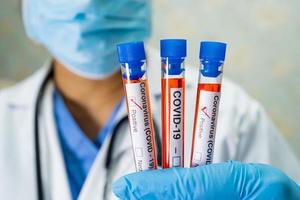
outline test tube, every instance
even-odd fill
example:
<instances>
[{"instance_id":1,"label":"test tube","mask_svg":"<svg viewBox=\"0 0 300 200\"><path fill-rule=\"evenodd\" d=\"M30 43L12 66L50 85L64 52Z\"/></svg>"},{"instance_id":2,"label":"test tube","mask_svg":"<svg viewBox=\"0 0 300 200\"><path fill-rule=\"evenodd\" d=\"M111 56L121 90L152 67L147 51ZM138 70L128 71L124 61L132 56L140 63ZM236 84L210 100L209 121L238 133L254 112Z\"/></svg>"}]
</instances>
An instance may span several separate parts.
<instances>
[{"instance_id":1,"label":"test tube","mask_svg":"<svg viewBox=\"0 0 300 200\"><path fill-rule=\"evenodd\" d=\"M186 40L180 39L166 39L160 41L161 55L161 73L162 107L162 151L163 149L162 158L162 164L163 168L176 167L184 167L184 109L185 87L185 75L184 60L186 56Z\"/></svg>"},{"instance_id":2,"label":"test tube","mask_svg":"<svg viewBox=\"0 0 300 200\"><path fill-rule=\"evenodd\" d=\"M211 164L213 161L216 128L217 126L218 112L220 99L223 69L223 65L225 57L226 49L226 44L224 43L207 41L208 42L201 42L200 47L200 51L199 56L201 64L199 75L198 86L197 91L196 110L194 120L194 124L190 166L195 167L201 165Z\"/></svg>"},{"instance_id":3,"label":"test tube","mask_svg":"<svg viewBox=\"0 0 300 200\"><path fill-rule=\"evenodd\" d=\"M124 43L117 46L122 75L125 94L126 98L128 115L134 156L136 171L142 171L150 169L157 169L156 148L155 150L154 130L152 116L150 105L149 90L146 69L146 57L143 42L131 42L129 43Z\"/></svg>"}]
</instances>

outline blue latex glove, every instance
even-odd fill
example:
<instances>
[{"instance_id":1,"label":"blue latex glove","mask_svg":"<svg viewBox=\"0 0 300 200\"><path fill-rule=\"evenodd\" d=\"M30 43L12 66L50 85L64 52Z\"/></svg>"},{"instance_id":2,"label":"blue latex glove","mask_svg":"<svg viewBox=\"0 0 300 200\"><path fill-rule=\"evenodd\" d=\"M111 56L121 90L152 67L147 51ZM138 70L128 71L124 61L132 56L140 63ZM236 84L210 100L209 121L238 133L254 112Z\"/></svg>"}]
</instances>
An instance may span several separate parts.
<instances>
[{"instance_id":1,"label":"blue latex glove","mask_svg":"<svg viewBox=\"0 0 300 200\"><path fill-rule=\"evenodd\" d=\"M225 163L215 164L193 168L174 168L165 170L147 171L127 175L121 178L113 184L113 192L121 199L140 199L144 200L157 199L286 199L291 200L296 199L300 199L300 187L291 179L279 170L268 165L260 164L245 164L238 162L231 161Z\"/></svg>"}]
</instances>

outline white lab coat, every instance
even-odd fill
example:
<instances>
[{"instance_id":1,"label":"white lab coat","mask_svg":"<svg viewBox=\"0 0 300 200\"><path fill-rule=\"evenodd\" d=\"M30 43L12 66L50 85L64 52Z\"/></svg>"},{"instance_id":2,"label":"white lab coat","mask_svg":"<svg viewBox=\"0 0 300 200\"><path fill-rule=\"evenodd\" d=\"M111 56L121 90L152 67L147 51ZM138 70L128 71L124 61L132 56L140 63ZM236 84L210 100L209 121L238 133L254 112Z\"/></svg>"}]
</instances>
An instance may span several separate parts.
<instances>
[{"instance_id":1,"label":"white lab coat","mask_svg":"<svg viewBox=\"0 0 300 200\"><path fill-rule=\"evenodd\" d=\"M220 162L228 160L237 160L245 162L253 162L268 163L281 169L294 179L300 182L300 166L295 156L272 123L261 106L234 83L224 78L223 83L216 140L214 162ZM27 199L37 199L34 145L34 125L33 120L35 103L38 89L49 70L49 61L42 69L26 80L11 88L0 91L0 199L10 200ZM42 161L42 175L45 194L45 199L70 200L71 196L53 114L53 101L52 97L54 86L51 80L47 86L43 99L39 118L41 155ZM112 165L110 169L105 168L106 153L110 142L110 137L107 138L97 157L85 182L79 197L80 200L106 199L115 199L111 189L112 182L123 175L135 171L128 124L124 122L118 130L118 134L112 156ZM198 71L194 68L187 66L186 79L186 140L186 163L188 163L193 122ZM148 74L152 96L151 102L155 122L160 126L160 62L159 57L153 50L148 49ZM117 117L121 118L126 115L126 107L124 102Z\"/></svg>"}]
</instances>

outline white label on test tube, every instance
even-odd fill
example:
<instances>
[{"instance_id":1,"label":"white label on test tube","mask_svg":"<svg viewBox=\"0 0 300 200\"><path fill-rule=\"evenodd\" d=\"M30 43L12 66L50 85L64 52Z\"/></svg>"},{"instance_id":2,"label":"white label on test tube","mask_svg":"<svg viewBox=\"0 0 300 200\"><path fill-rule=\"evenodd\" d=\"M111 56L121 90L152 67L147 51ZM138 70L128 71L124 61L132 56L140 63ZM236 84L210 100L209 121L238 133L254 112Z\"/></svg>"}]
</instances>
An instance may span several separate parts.
<instances>
[{"instance_id":1,"label":"white label on test tube","mask_svg":"<svg viewBox=\"0 0 300 200\"><path fill-rule=\"evenodd\" d=\"M183 156L183 137L182 133L184 129L183 126L183 102L184 104L183 97L182 88L171 88L170 91L170 122L169 145L170 167L178 167L183 166L184 159Z\"/></svg>"},{"instance_id":2,"label":"white label on test tube","mask_svg":"<svg viewBox=\"0 0 300 200\"><path fill-rule=\"evenodd\" d=\"M202 90L200 93L196 126L196 132L194 140L193 156L192 161L192 165L193 167L201 165L211 164L213 160L214 148L216 128L217 124L218 112L220 96L220 92L211 92Z\"/></svg>"},{"instance_id":3,"label":"white label on test tube","mask_svg":"<svg viewBox=\"0 0 300 200\"><path fill-rule=\"evenodd\" d=\"M147 87L145 82L138 83L134 83L126 84L126 89L128 106L128 110L133 148L136 166L137 171L141 171L151 169L155 169L155 159L153 145L153 130L152 123L150 115L149 104L150 103L147 97Z\"/></svg>"}]
</instances>

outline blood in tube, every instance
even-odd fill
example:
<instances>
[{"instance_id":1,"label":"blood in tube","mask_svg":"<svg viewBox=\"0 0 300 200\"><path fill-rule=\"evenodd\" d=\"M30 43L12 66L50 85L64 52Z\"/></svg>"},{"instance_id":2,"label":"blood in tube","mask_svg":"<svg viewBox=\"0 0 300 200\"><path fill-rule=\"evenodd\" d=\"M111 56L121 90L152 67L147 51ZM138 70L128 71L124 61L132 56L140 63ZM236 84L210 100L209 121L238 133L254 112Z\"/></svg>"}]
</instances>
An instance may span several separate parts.
<instances>
[{"instance_id":1,"label":"blood in tube","mask_svg":"<svg viewBox=\"0 0 300 200\"><path fill-rule=\"evenodd\" d=\"M197 91L196 107L195 111L194 124L190 166L195 167L201 165L211 164L213 160L216 132L219 105L220 99L223 70L223 65L225 57L226 49L226 44L218 42L201 42L200 49L200 54L201 68L200 70Z\"/></svg>"},{"instance_id":2,"label":"blood in tube","mask_svg":"<svg viewBox=\"0 0 300 200\"><path fill-rule=\"evenodd\" d=\"M121 68L127 107L130 131L133 148L136 171L142 171L152 169L157 169L157 164L154 131L150 102L150 97L146 69L146 62L144 46L143 42L131 42L117 45L120 65L121 63Z\"/></svg>"},{"instance_id":3,"label":"blood in tube","mask_svg":"<svg viewBox=\"0 0 300 200\"><path fill-rule=\"evenodd\" d=\"M186 40L178 39L166 39L161 41L161 61L162 78L161 82L162 90L162 158L162 164L163 168L176 167L184 167L184 103L185 93L184 60L186 56Z\"/></svg>"}]
</instances>

